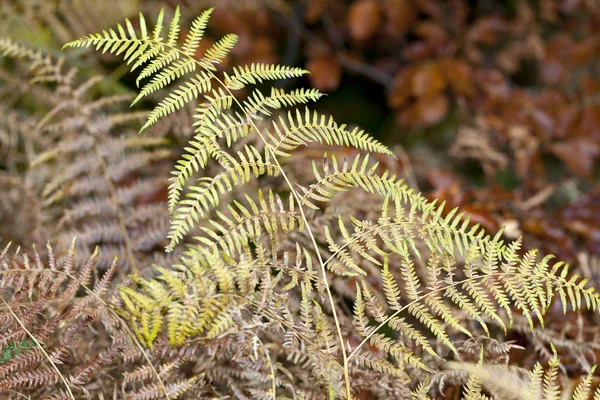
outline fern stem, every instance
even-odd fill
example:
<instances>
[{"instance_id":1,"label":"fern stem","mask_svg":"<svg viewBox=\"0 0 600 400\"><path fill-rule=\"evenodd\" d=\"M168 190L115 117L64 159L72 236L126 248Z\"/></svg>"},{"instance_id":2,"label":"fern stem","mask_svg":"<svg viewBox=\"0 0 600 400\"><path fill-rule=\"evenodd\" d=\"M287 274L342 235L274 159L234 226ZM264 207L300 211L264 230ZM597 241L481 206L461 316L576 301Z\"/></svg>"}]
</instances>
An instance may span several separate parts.
<instances>
[{"instance_id":1,"label":"fern stem","mask_svg":"<svg viewBox=\"0 0 600 400\"><path fill-rule=\"evenodd\" d=\"M43 347L34 336L27 328L13 310L3 297L0 296L0 299L21 327L27 334L35 343L40 350L51 364L53 368L59 376L65 386L68 393L71 399L76 400L71 390L69 383L59 370L55 363Z\"/></svg>"},{"instance_id":2,"label":"fern stem","mask_svg":"<svg viewBox=\"0 0 600 400\"><path fill-rule=\"evenodd\" d=\"M123 236L128 262L132 273L136 273L138 270L133 251L133 247L129 235L125 221L125 218L119 202L117 191L110 175L108 167L101 152L95 135L92 135L96 154L101 166L103 174L110 192L111 200L115 205L118 223Z\"/></svg>"},{"instance_id":3,"label":"fern stem","mask_svg":"<svg viewBox=\"0 0 600 400\"><path fill-rule=\"evenodd\" d=\"M259 336L255 336L256 340L260 343L262 350L268 362L272 380L272 385L271 389L272 391L273 400L276 400L276 379L275 370L268 350L262 341L257 337Z\"/></svg>"},{"instance_id":4,"label":"fern stem","mask_svg":"<svg viewBox=\"0 0 600 400\"><path fill-rule=\"evenodd\" d=\"M308 234L313 245L320 265L328 300L331 306L332 314L336 327L336 331L342 354L343 360L343 368L346 393L346 398L351 400L351 388L349 376L348 359L340 322L337 314L335 302L328 283L326 272L326 268L317 243L301 203L301 197L294 187L284 170L281 166L271 145L265 138L254 121L228 87L213 72L204 68L199 61L182 51L174 45L164 44L165 47L169 47L174 50L180 53L183 57L187 57L199 66L201 70L205 70L211 76L232 96L233 100L246 116L259 137L264 142L266 150L270 153L282 176L290 189L290 191L298 203L299 209L303 220L306 225Z\"/></svg>"},{"instance_id":5,"label":"fern stem","mask_svg":"<svg viewBox=\"0 0 600 400\"><path fill-rule=\"evenodd\" d=\"M317 243L313 233L310 228L310 224L306 216L302 205L300 196L294 187L284 170L281 166L272 147L265 138L252 119L248 116L249 121L263 142L265 143L265 147L271 154L275 163L281 172L282 176L290 189L291 194L293 195L298 203L298 207L310 238L315 250L316 255L318 259L329 303L331 307L332 313L336 327L336 330L343 358L343 366L344 378L346 389L346 396L348 400L352 398L351 393L351 387L349 377L348 358L341 329L341 325L338 318L334 299L330 289L326 273L326 268ZM238 100L234 97L236 103L243 111L243 108ZM222 81L215 76L216 80L225 87ZM233 96L230 90L227 88L225 89Z\"/></svg>"}]
</instances>

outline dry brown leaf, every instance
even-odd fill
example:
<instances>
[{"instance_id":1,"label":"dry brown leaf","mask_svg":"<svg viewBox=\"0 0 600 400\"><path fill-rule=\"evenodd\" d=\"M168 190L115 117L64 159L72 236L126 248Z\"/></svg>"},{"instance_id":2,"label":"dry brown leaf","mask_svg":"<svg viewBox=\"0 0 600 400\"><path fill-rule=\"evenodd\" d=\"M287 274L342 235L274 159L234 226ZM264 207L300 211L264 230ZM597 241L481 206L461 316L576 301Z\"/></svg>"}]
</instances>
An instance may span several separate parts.
<instances>
[{"instance_id":1,"label":"dry brown leaf","mask_svg":"<svg viewBox=\"0 0 600 400\"><path fill-rule=\"evenodd\" d=\"M349 9L347 22L351 38L357 41L364 41L373 35L377 30L381 22L381 6L378 0L360 0L353 2Z\"/></svg>"},{"instance_id":2,"label":"dry brown leaf","mask_svg":"<svg viewBox=\"0 0 600 400\"><path fill-rule=\"evenodd\" d=\"M459 59L445 59L440 61L439 65L439 69L442 73L445 79L456 94L466 96L471 96L474 92L474 88L472 80L471 68L467 63Z\"/></svg>"},{"instance_id":3,"label":"dry brown leaf","mask_svg":"<svg viewBox=\"0 0 600 400\"><path fill-rule=\"evenodd\" d=\"M600 150L596 142L586 137L579 137L571 140L553 144L551 150L555 156L565 163L566 166L574 173L584 176L589 176L592 171L593 164L596 157L600 154Z\"/></svg>"},{"instance_id":4,"label":"dry brown leaf","mask_svg":"<svg viewBox=\"0 0 600 400\"><path fill-rule=\"evenodd\" d=\"M411 2L407 0L387 0L384 5L384 14L386 19L385 28L386 33L395 38L401 38L405 36L411 25L415 20L417 16L417 13L411 4Z\"/></svg>"},{"instance_id":5,"label":"dry brown leaf","mask_svg":"<svg viewBox=\"0 0 600 400\"><path fill-rule=\"evenodd\" d=\"M392 89L388 97L388 103L392 109L399 109L409 102L411 96L411 92L412 78L414 74L414 68L406 68L401 71L395 76L393 84Z\"/></svg>"},{"instance_id":6,"label":"dry brown leaf","mask_svg":"<svg viewBox=\"0 0 600 400\"><path fill-rule=\"evenodd\" d=\"M329 55L322 55L310 59L305 67L312 73L309 77L312 86L317 89L324 92L336 90L339 86L341 80L342 70L339 62L336 57Z\"/></svg>"},{"instance_id":7,"label":"dry brown leaf","mask_svg":"<svg viewBox=\"0 0 600 400\"><path fill-rule=\"evenodd\" d=\"M412 81L411 89L412 93L415 97L432 97L443 91L446 87L446 81L443 76L440 69L436 63L429 63L419 67L415 72Z\"/></svg>"},{"instance_id":8,"label":"dry brown leaf","mask_svg":"<svg viewBox=\"0 0 600 400\"><path fill-rule=\"evenodd\" d=\"M449 101L447 96L443 94L432 97L427 97L419 99L415 104L414 108L419 122L425 125L434 125L442 121L447 114L449 109Z\"/></svg>"}]
</instances>

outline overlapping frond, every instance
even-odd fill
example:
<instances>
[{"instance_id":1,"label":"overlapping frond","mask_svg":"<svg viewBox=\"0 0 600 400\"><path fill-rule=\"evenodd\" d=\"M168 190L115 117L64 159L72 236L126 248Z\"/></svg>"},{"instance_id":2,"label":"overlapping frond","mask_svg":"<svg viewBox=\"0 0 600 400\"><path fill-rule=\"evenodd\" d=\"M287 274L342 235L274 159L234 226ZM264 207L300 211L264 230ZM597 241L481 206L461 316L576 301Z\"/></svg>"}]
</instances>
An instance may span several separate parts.
<instances>
[{"instance_id":1,"label":"overlapping frond","mask_svg":"<svg viewBox=\"0 0 600 400\"><path fill-rule=\"evenodd\" d=\"M465 399L469 398L480 399L484 390L491 393L495 394L494 398L521 398L525 400L533 400L542 398L556 400L563 398L572 398L576 400L590 399L593 392L595 397L600 395L600 389L592 390L592 380L596 368L595 364L576 386L567 387L562 390L557 379L560 362L555 353L546 369L538 362L531 371L500 364L475 364L456 362L447 363L447 368L468 373L468 379L464 386L463 394Z\"/></svg>"},{"instance_id":2,"label":"overlapping frond","mask_svg":"<svg viewBox=\"0 0 600 400\"><path fill-rule=\"evenodd\" d=\"M245 152L238 152L238 159L230 158L223 161L227 169L222 173L212 178L203 178L199 180L200 184L191 188L185 199L180 202L178 207L175 211L168 236L171 242L167 248L168 251L172 251L174 247L193 226L194 222L197 222L209 212L209 210L219 205L219 196L231 191L234 186L239 186L249 182L252 176L257 177L265 174L269 176L276 176L280 173L276 165L268 159L264 159L255 147L246 145Z\"/></svg>"},{"instance_id":3,"label":"overlapping frond","mask_svg":"<svg viewBox=\"0 0 600 400\"><path fill-rule=\"evenodd\" d=\"M365 250L384 259L380 275L389 313L383 311L383 307L363 307L361 299L370 297L368 286L358 286L354 320L366 342L378 347L378 331L387 326L398 332L400 336L412 341L431 354L431 346L413 332L417 329L425 329L456 354L456 350L449 338L447 329L452 328L470 335L445 305L451 302L451 307L463 310L471 319L478 321L485 333L490 334L484 318L493 319L506 330L505 318L512 324L512 310L509 305L515 306L529 321L531 330L535 329L534 315L543 327L543 316L554 296L559 296L564 306L577 310L584 306L595 311L600 301L600 295L587 285L587 280L575 275L568 278L568 265L561 262L550 265L551 256L537 259L535 251L519 258L520 240L508 245L497 236L493 237L485 236L475 230L467 231L466 226L455 219L453 211L441 221L438 213L422 213L428 218L418 217L400 208L394 220L383 218L377 223L352 221L356 231L353 237L349 236L344 225L340 222L345 240L343 248L329 244L334 256L327 263L339 262L349 266L356 262L347 250L363 259ZM413 260L420 259L425 251L417 249L415 237L425 244L431 274L426 281L418 276ZM455 264L455 245L464 255L464 266L460 273L451 267ZM412 316L420 324L398 323L403 314ZM391 271L390 264L393 259L398 263L395 273ZM376 320L374 324L368 323L368 313ZM371 263L382 264L375 258Z\"/></svg>"},{"instance_id":4,"label":"overlapping frond","mask_svg":"<svg viewBox=\"0 0 600 400\"><path fill-rule=\"evenodd\" d=\"M448 211L414 191L361 152L391 155L389 149L357 128L352 130L319 113L294 109L277 116L278 111L317 100L321 95L317 90L271 90L270 95L248 87L270 80L302 76L306 70L260 64L235 68L232 73L221 73L218 68L238 39L228 34L202 54L197 53L211 11L204 12L193 22L187 38L179 41L180 15L177 9L165 37L162 32L162 11L151 36L141 16L138 32L129 21L115 30L87 36L68 45L78 47L94 47L120 55L138 72L138 82L145 81L135 102L155 93L163 96L149 116L142 130L186 105L197 105L194 135L174 169L168 191L168 210L171 216L167 250L172 251L190 232L196 239L176 265L156 267L156 278L133 276L134 285L120 287L123 315L131 322L136 337L149 347L159 346L166 336L170 345L188 347L193 343L224 348L241 337L244 350L252 349L251 361L245 360L257 381L270 384L271 394L276 397L284 367L268 355L273 348L305 356L292 356L292 363L308 368L329 397L352 397L350 372L367 370L375 376L390 375L409 382L411 370L430 375L439 367L439 358L448 352L459 358L462 349L452 340L456 332L469 336L482 331L491 336L491 324L508 330L519 312L534 330L555 297L573 309L598 308L600 297L579 275L569 276L568 266L532 251L520 255L521 240L506 244L501 238L503 232L491 237L456 209ZM294 149L314 143L359 149L355 158L338 162L334 152L324 155L322 165L312 162L313 184L290 180L296 168L306 168L301 157L294 157ZM370 211L357 216L336 213L336 195L353 191L382 208L380 216ZM480 398L484 386L473 373L465 386L465 398ZM556 395L554 373L547 374L544 392L550 399ZM241 393L228 370L228 385L236 395ZM111 228L100 227L95 234L111 236ZM244 393L267 394L261 386ZM428 386L414 392L425 399ZM98 201L93 208L97 210L110 206ZM218 379L219 367L206 374ZM263 339L274 340L273 346L262 346ZM354 310L348 311L348 300L354 298ZM238 363L237 353L224 355ZM83 170L91 167L83 162L76 165ZM67 180L63 176L51 192ZM475 322L466 327L464 318Z\"/></svg>"},{"instance_id":5,"label":"overlapping frond","mask_svg":"<svg viewBox=\"0 0 600 400\"><path fill-rule=\"evenodd\" d=\"M153 35L148 35L144 18L140 17L140 33L136 32L129 21L125 22L126 29L119 25L116 30L90 35L68 44L73 47L95 47L117 54L124 53L124 59L129 63L136 61L131 70L145 65L138 76L138 81L149 79L142 87L134 103L152 93L166 88L170 84L177 81L178 87L170 91L151 112L142 130L155 123L161 118L197 99L201 104L198 110L197 134L176 166L169 189L169 211L174 214L170 250L192 226L192 221L197 220L198 208L189 207L189 199L181 196L186 189L191 193L205 190L204 185L188 185L190 178L204 168L211 158L219 162L228 158L218 142L223 139L230 146L239 139L244 138L257 129L255 121L271 116L274 111L316 100L322 95L316 90L297 89L290 92L272 88L269 96L255 89L245 100L237 100L231 92L263 81L301 76L308 71L297 68L259 64L235 68L231 74L225 73L220 79L215 68L228 53L237 40L236 35L227 35L199 57L196 52L210 14L210 10L199 16L194 22L182 48L176 41L179 29L179 10L177 9L171 22L168 35L162 36L163 11L159 16ZM387 148L359 129L347 130L345 125L338 125L331 119L311 112L307 109L303 115L298 111L289 114L286 122L283 118L273 124L274 132L257 132L267 147L263 151L262 159L289 155L293 148L313 142L355 147L363 150L391 154ZM232 113L228 112L234 104L238 106Z\"/></svg>"}]
</instances>

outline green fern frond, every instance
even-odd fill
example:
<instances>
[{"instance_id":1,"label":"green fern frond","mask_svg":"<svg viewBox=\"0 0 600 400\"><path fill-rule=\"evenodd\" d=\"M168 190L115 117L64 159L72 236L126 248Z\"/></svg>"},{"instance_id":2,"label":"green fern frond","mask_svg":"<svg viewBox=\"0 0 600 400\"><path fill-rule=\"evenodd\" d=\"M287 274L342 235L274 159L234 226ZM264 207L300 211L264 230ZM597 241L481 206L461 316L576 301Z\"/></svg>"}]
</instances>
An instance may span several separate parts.
<instances>
[{"instance_id":1,"label":"green fern frond","mask_svg":"<svg viewBox=\"0 0 600 400\"><path fill-rule=\"evenodd\" d=\"M557 381L559 361L555 354L545 371L540 363L536 363L532 371L528 371L528 383L522 369L514 366L498 364L475 364L456 362L446 362L446 368L468 372L470 377L465 385L464 395L470 394L476 398L484 389L502 398L521 398L525 400L571 398L579 400L588 399L591 393L591 384L596 366L592 367L586 376L579 383L576 387L567 388L561 393L560 386ZM596 389L596 396L600 393L600 389Z\"/></svg>"},{"instance_id":2,"label":"green fern frond","mask_svg":"<svg viewBox=\"0 0 600 400\"><path fill-rule=\"evenodd\" d=\"M138 67L147 63L145 67L140 71L136 80L136 84L138 88L141 81L154 75L169 65L180 57L180 53L175 49L171 49L165 50L161 44L159 44L152 47L151 46L145 54L141 55L138 61L132 66L131 71L137 69Z\"/></svg>"},{"instance_id":3,"label":"green fern frond","mask_svg":"<svg viewBox=\"0 0 600 400\"><path fill-rule=\"evenodd\" d=\"M408 377L405 371L401 369L396 367L388 361L384 359L379 358L375 358L373 354L369 352L364 352L358 354L355 358L356 364L362 367L368 368L385 374L397 377L402 376Z\"/></svg>"},{"instance_id":4,"label":"green fern frond","mask_svg":"<svg viewBox=\"0 0 600 400\"><path fill-rule=\"evenodd\" d=\"M183 53L189 56L193 57L196 53L196 51L204 34L207 24L213 9L209 9L205 11L193 21L190 29L182 49Z\"/></svg>"},{"instance_id":5,"label":"green fern frond","mask_svg":"<svg viewBox=\"0 0 600 400\"><path fill-rule=\"evenodd\" d=\"M482 394L482 386L480 380L474 375L470 375L464 387L463 396L463 400L483 400L488 398Z\"/></svg>"},{"instance_id":6,"label":"green fern frond","mask_svg":"<svg viewBox=\"0 0 600 400\"><path fill-rule=\"evenodd\" d=\"M287 120L280 116L278 121L273 121L273 131L267 130L266 134L269 138L274 152L277 156L288 157L291 151L300 146L315 143L353 147L366 151L392 155L392 151L372 137L357 128L351 131L347 130L345 125L338 125L332 118L313 112L306 108L303 115L298 109L294 114L288 111Z\"/></svg>"},{"instance_id":7,"label":"green fern frond","mask_svg":"<svg viewBox=\"0 0 600 400\"><path fill-rule=\"evenodd\" d=\"M193 174L198 172L206 166L211 158L217 160L225 157L224 153L216 142L213 137L205 135L197 135L188 143L193 147L184 147L185 152L177 162L175 169L172 173L171 182L168 189L168 210L171 215L179 203L182 190L185 188L187 183Z\"/></svg>"},{"instance_id":8,"label":"green fern frond","mask_svg":"<svg viewBox=\"0 0 600 400\"><path fill-rule=\"evenodd\" d=\"M177 6L174 15L170 22L166 45L169 46L173 46L177 43L179 35L181 28L179 24L180 14L180 8ZM162 20L162 16L159 15L159 20ZM158 36L161 34L159 32ZM162 9L161 12L162 15Z\"/></svg>"},{"instance_id":9,"label":"green fern frond","mask_svg":"<svg viewBox=\"0 0 600 400\"><path fill-rule=\"evenodd\" d=\"M247 183L252 176L257 177L264 174L271 176L276 176L280 173L276 165L267 160L263 160L261 155L253 146L246 146L245 153L238 151L238 160L234 160L228 167L226 171L212 178L204 178L199 181L199 185L192 187L185 200L180 201L171 223L171 228L168 235L170 243L166 251L172 251L174 247L192 227L194 222L198 222L210 209L216 207L219 203L219 196L231 191L233 187Z\"/></svg>"},{"instance_id":10,"label":"green fern frond","mask_svg":"<svg viewBox=\"0 0 600 400\"><path fill-rule=\"evenodd\" d=\"M293 197L289 197L289 209L285 209L282 200L270 190L268 195L269 203L265 201L263 193L258 191L258 204L247 195L246 200L250 207L249 209L235 200L233 205L227 205L231 218L218 211L217 216L223 223L213 220L208 221L212 227L201 227L206 236L194 237L209 251L215 247L219 247L228 254L242 254L251 239L257 239L261 237L263 227L270 236L276 234L279 228L284 232L290 232L294 230L302 231L304 223L300 215L296 212Z\"/></svg>"},{"instance_id":11,"label":"green fern frond","mask_svg":"<svg viewBox=\"0 0 600 400\"><path fill-rule=\"evenodd\" d=\"M197 131L202 135L211 136L215 136L221 139L225 139L228 147L239 138L245 138L253 129L252 123L246 118L238 113L234 115L229 115L221 112L220 115L214 120L198 128Z\"/></svg>"},{"instance_id":12,"label":"green fern frond","mask_svg":"<svg viewBox=\"0 0 600 400\"><path fill-rule=\"evenodd\" d=\"M310 72L301 68L276 65L260 64L251 64L250 66L234 67L231 76L224 72L224 83L226 87L232 90L238 90L243 89L246 85L250 84L254 85L267 80L271 80L288 79L302 76Z\"/></svg>"},{"instance_id":13,"label":"green fern frond","mask_svg":"<svg viewBox=\"0 0 600 400\"><path fill-rule=\"evenodd\" d=\"M429 377L427 377L424 381L420 382L417 387L415 391L411 391L411 396L413 400L431 400L428 394L430 387L431 383Z\"/></svg>"},{"instance_id":14,"label":"green fern frond","mask_svg":"<svg viewBox=\"0 0 600 400\"><path fill-rule=\"evenodd\" d=\"M224 112L232 108L234 100L234 96L224 91L224 89L219 87L211 91L211 93L204 96L205 101L196 109L197 113L193 116L196 120L193 125L198 127L195 132L200 132L205 125L214 121Z\"/></svg>"},{"instance_id":15,"label":"green fern frond","mask_svg":"<svg viewBox=\"0 0 600 400\"><path fill-rule=\"evenodd\" d=\"M208 49L198 63L204 68L210 71L216 71L216 65L220 64L224 58L228 55L231 50L236 44L239 39L237 35L233 34L227 34L213 45L210 49Z\"/></svg>"},{"instance_id":16,"label":"green fern frond","mask_svg":"<svg viewBox=\"0 0 600 400\"><path fill-rule=\"evenodd\" d=\"M395 175L389 176L387 171L380 175L376 172L379 163L369 165L369 155L363 158L359 155L354 158L350 166L345 159L340 169L336 156L332 155L330 160L325 154L322 165L323 176L314 161L312 167L316 182L308 188L301 188L301 204L314 209L320 209L314 202L329 202L336 193L348 191L353 188L360 188L368 193L377 193L384 197L390 195L394 198L405 198L412 195L412 191L396 179Z\"/></svg>"},{"instance_id":17,"label":"green fern frond","mask_svg":"<svg viewBox=\"0 0 600 400\"><path fill-rule=\"evenodd\" d=\"M143 126L142 130L155 123L161 118L180 109L193 100L198 98L200 94L207 92L211 89L211 77L200 71L200 74L196 74L188 80L175 89L152 110L148 116L147 123Z\"/></svg>"},{"instance_id":18,"label":"green fern frond","mask_svg":"<svg viewBox=\"0 0 600 400\"><path fill-rule=\"evenodd\" d=\"M306 89L302 88L294 90L289 93L282 89L271 88L271 94L265 97L259 90L256 90L241 104L244 109L244 113L254 119L260 120L264 118L260 115L267 116L273 115L271 110L278 110L284 107L294 106L300 104L305 104L311 101L316 102L322 95L317 89Z\"/></svg>"},{"instance_id":19,"label":"green fern frond","mask_svg":"<svg viewBox=\"0 0 600 400\"><path fill-rule=\"evenodd\" d=\"M147 78L153 77L148 83L144 85L132 104L178 80L184 76L196 71L198 67L206 69L197 72L195 76L180 85L178 89L170 93L151 113L141 131L157 122L160 118L174 111L198 97L202 93L210 90L210 81L215 76L206 74L214 70L214 64L218 64L228 53L238 39L233 35L228 35L210 49L199 62L194 58L212 10L207 10L194 21L183 46L178 46L180 11L178 7L169 25L167 37L163 37L162 23L164 16L164 9L160 13L152 36L148 36L144 17L140 14L140 35L138 36L130 21L125 21L127 32L120 23L116 31L112 29L91 35L66 44L65 47L95 47L116 55L125 52L124 59L129 64L136 61L132 66L132 71L146 64L137 77L137 83Z\"/></svg>"},{"instance_id":20,"label":"green fern frond","mask_svg":"<svg viewBox=\"0 0 600 400\"><path fill-rule=\"evenodd\" d=\"M286 170L294 160L281 166L280 159L291 157L296 148L314 143L355 148L368 153L392 154L388 148L360 130L336 124L333 119L309 110L291 110L262 124L277 111L319 99L319 91L299 89L289 92L272 88L270 95L246 87L267 81L302 76L305 69L260 64L235 68L228 75L217 68L229 54L238 37L227 34L202 55L197 54L211 11L206 11L195 19L183 45L179 45L180 14L177 8L165 38L162 11L151 36L141 15L139 34L128 20L114 30L91 35L67 45L75 47L93 46L122 56L138 72L138 83L147 79L134 103L156 92L166 93L149 115L143 130L186 105L198 101L194 135L174 169L168 195L168 208L171 215L167 251L172 251L191 230L199 233L177 264L167 268L158 267L155 279L133 278L138 288L122 287L123 314L129 318L139 339L150 347L164 329L171 345L185 345L191 340L209 344L227 342L226 336L242 337L251 328L267 329L270 335L281 329L285 331L284 345L306 353L306 364L330 397L351 396L349 364L408 380L405 369L418 368L430 374L439 358L439 343L459 358L459 345L452 339L457 332L472 337L480 328L490 335L490 321L507 331L512 324L514 311L524 315L533 331L556 296L568 307L597 309L600 297L579 275L569 275L568 265L539 257L535 251L520 255L521 240L505 244L500 233L488 237L480 226L471 224L465 214L426 199L362 153L348 161L324 154L322 165L312 162L313 183L305 187L293 180ZM333 207L320 207L336 196L356 188L381 199L381 217L336 215ZM536 369L531 382L543 381L543 392L549 398L557 397L556 361L545 375ZM466 398L481 398L482 381L473 373L465 387ZM256 196L240 196L238 189L250 183L273 183L272 189L252 191ZM345 297L348 285L356 287L353 312L346 312ZM281 365L271 364L269 376L277 387ZM462 318L478 323L475 329L465 327ZM419 398L427 398L427 385L416 392ZM193 179L214 166L220 171ZM579 398L587 394L589 382L581 387ZM64 184L69 177L54 178ZM255 354L262 348L254 343ZM82 161L79 168L90 168ZM258 387L254 393L266 393Z\"/></svg>"},{"instance_id":21,"label":"green fern frond","mask_svg":"<svg viewBox=\"0 0 600 400\"><path fill-rule=\"evenodd\" d=\"M585 378L581 380L581 381L576 388L573 394L573 400L587 400L591 393L591 387L593 378L597 365L594 365L590 370ZM596 395L600 395L600 391L598 388L596 391Z\"/></svg>"}]
</instances>

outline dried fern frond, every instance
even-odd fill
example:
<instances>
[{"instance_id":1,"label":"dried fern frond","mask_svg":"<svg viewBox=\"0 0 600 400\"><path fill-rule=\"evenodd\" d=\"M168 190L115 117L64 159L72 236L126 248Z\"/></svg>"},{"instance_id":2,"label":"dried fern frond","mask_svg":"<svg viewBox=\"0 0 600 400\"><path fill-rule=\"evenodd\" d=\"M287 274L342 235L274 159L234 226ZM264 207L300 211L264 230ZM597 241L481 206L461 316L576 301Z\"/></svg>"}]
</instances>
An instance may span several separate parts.
<instances>
[{"instance_id":1,"label":"dried fern frond","mask_svg":"<svg viewBox=\"0 0 600 400\"><path fill-rule=\"evenodd\" d=\"M131 101L131 95L111 95L96 99L92 91L99 79L91 79L84 82L76 76L77 69L65 69L63 62L8 40L2 40L0 48L5 55L24 59L34 77L32 82L41 87L56 85L56 91L49 100L47 114L35 121L33 132L29 134L32 148L43 148L44 152L29 155L28 172L36 180L43 180L39 195L43 208L43 218L50 230L63 240L59 245L66 246L72 236L77 236L82 256L99 245L104 256L98 263L100 268L107 268L111 262L107 254L117 254L122 263L135 271L139 263L166 261L160 250L164 245L164 237L168 228L168 217L159 211L167 206L158 194L166 189L167 180L154 177L152 169L168 166L163 162L172 157L172 151L163 137L140 137L128 128L129 124L147 116L146 112L121 112L125 101Z\"/></svg>"},{"instance_id":2,"label":"dried fern frond","mask_svg":"<svg viewBox=\"0 0 600 400\"><path fill-rule=\"evenodd\" d=\"M0 255L0 292L2 299L0 318L3 322L0 331L0 343L4 355L0 368L0 393L16 392L32 396L43 393L48 386L54 386L57 392L65 389L70 398L85 388L86 383L93 379L102 379L98 368L84 372L83 360L89 356L81 341L102 346L102 337L94 337L91 329L93 325L99 326L96 317L106 305L99 300L106 290L115 271L116 263L105 274L103 280L83 296L77 296L78 289L89 285L98 257L98 252L93 253L83 266L75 263L75 241L73 241L63 262L59 264L52 247L47 246L47 263L43 262L39 251L34 247L32 260L19 250L10 258L8 245ZM110 357L102 352L95 355L92 351L90 363L98 365L110 361ZM22 347L27 343L27 351Z\"/></svg>"}]
</instances>

